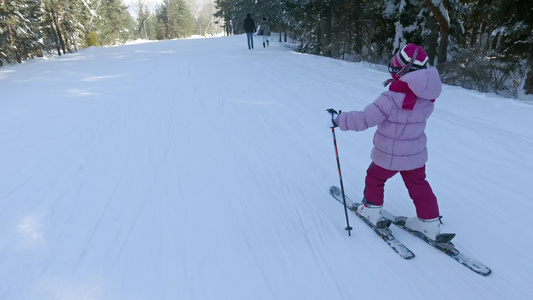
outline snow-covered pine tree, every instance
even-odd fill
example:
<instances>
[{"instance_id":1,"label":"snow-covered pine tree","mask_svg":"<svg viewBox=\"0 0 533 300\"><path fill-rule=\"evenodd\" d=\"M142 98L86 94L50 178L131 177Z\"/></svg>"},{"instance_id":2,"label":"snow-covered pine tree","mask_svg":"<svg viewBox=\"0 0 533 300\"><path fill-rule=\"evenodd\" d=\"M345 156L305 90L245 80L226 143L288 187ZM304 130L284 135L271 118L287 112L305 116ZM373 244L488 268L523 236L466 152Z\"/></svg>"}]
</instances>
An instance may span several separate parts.
<instances>
[{"instance_id":1,"label":"snow-covered pine tree","mask_svg":"<svg viewBox=\"0 0 533 300\"><path fill-rule=\"evenodd\" d=\"M42 35L40 31L39 24L42 14L41 1L37 0L14 0L10 1L0 1L0 61L4 60L9 63L17 62L20 63L24 60L38 56L42 56L42 52L40 40Z\"/></svg>"},{"instance_id":2,"label":"snow-covered pine tree","mask_svg":"<svg viewBox=\"0 0 533 300\"><path fill-rule=\"evenodd\" d=\"M527 94L533 94L533 11L531 8L531 4L526 1L499 0L500 16L505 16L501 21L499 27L494 30L493 34L495 47L500 57L505 60L510 60L512 65L521 70L520 77L516 79L514 83L519 89L518 93L522 90Z\"/></svg>"}]
</instances>

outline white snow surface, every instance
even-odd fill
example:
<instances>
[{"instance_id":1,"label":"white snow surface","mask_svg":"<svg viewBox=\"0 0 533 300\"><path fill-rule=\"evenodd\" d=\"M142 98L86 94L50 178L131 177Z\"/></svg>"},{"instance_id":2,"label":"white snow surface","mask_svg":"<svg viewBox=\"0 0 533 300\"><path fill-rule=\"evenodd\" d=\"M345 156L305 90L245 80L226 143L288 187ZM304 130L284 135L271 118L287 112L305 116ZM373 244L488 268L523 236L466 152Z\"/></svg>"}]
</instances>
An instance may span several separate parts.
<instances>
[{"instance_id":1,"label":"white snow surface","mask_svg":"<svg viewBox=\"0 0 533 300\"><path fill-rule=\"evenodd\" d=\"M153 42L105 48L90 48L71 54L0 68L0 136L2 140L0 166L0 300L91 299L461 299L531 299L533 292L533 235L531 220L533 213L533 106L523 102L445 85L427 125L429 157L426 174L438 198L444 224L441 231L458 233L454 241L459 249L491 267L493 275L482 277L398 228L391 227L395 235L417 255L413 260L403 260L351 213L348 218L353 230L348 237L344 208L329 195L328 187L340 184L331 130L327 125L326 109L361 110L385 90L381 83L389 77L385 67L296 53L272 36L270 48L263 48L257 36L255 50L248 50L245 35L225 37ZM374 129L360 133L335 130L345 190L352 199L361 199ZM392 214L414 216L415 210L399 175L387 182L385 206Z\"/></svg>"}]
</instances>

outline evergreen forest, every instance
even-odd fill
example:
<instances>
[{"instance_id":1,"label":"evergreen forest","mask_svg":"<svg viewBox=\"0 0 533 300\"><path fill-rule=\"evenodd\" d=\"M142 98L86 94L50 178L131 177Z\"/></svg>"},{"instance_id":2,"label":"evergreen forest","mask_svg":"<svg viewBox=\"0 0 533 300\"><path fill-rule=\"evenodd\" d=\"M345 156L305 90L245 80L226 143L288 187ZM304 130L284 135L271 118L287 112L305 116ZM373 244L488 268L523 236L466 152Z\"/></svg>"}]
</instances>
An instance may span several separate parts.
<instances>
[{"instance_id":1,"label":"evergreen forest","mask_svg":"<svg viewBox=\"0 0 533 300\"><path fill-rule=\"evenodd\" d=\"M88 32L95 32L100 46L116 45L140 38L154 40L185 38L195 35L215 34L222 32L226 35L243 34L243 19L249 13L257 23L264 17L270 21L274 40L284 43L290 42L296 51L351 61L362 61L378 64L387 64L393 54L405 44L414 43L423 46L429 56L431 65L438 68L445 83L483 92L495 93L508 97L517 97L533 93L533 7L530 0L203 0L162 0L152 6L145 0L135 0L127 6L123 0L0 0L0 64L13 64L48 54L62 55L88 46Z\"/></svg>"}]
</instances>

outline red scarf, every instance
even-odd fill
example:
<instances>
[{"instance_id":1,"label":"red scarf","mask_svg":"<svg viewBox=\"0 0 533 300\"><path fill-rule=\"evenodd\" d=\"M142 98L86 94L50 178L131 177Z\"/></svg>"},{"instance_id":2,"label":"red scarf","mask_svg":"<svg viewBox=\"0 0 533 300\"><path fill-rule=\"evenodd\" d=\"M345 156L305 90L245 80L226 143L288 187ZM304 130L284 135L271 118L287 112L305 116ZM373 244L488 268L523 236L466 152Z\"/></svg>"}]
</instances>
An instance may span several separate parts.
<instances>
[{"instance_id":1,"label":"red scarf","mask_svg":"<svg viewBox=\"0 0 533 300\"><path fill-rule=\"evenodd\" d=\"M399 80L395 81L393 81L389 87L389 90L395 92L404 93L406 94L403 102L402 107L403 109L412 110L413 110L414 107L416 102L416 96L409 87L407 83L403 81ZM435 102L435 98L430 101Z\"/></svg>"}]
</instances>

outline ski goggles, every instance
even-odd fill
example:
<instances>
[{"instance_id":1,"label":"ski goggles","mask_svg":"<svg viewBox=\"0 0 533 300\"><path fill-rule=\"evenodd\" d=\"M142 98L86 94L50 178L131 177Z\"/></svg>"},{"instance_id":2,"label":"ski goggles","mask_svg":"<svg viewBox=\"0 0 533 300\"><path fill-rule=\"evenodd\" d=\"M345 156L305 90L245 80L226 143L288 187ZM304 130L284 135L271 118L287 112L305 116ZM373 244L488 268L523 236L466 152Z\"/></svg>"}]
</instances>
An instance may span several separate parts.
<instances>
[{"instance_id":1,"label":"ski goggles","mask_svg":"<svg viewBox=\"0 0 533 300\"><path fill-rule=\"evenodd\" d=\"M388 69L389 73L393 73L396 74L402 70L402 67L393 66L389 64L388 67Z\"/></svg>"}]
</instances>

